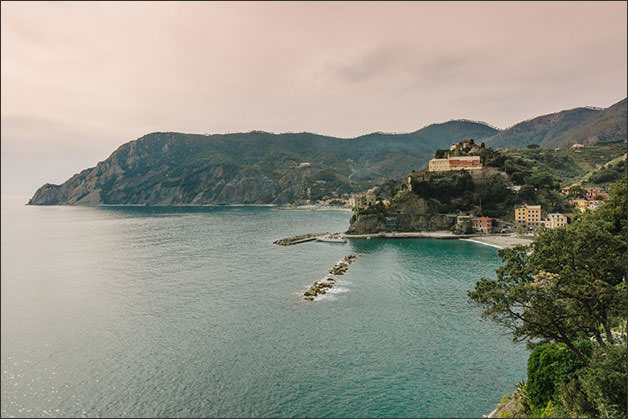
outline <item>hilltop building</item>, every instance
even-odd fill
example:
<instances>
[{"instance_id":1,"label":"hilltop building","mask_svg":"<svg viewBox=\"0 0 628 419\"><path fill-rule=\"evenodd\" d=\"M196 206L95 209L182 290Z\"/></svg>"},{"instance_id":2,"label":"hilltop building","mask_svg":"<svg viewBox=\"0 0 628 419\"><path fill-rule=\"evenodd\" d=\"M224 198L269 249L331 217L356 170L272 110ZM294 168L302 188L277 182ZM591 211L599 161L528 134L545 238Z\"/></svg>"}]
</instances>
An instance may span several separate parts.
<instances>
[{"instance_id":1,"label":"hilltop building","mask_svg":"<svg viewBox=\"0 0 628 419\"><path fill-rule=\"evenodd\" d=\"M515 209L515 221L517 225L531 226L533 227L541 225L542 220L541 215L541 205L525 205Z\"/></svg>"},{"instance_id":2,"label":"hilltop building","mask_svg":"<svg viewBox=\"0 0 628 419\"><path fill-rule=\"evenodd\" d=\"M449 156L446 158L438 159L434 158L429 161L428 168L430 172L446 171L461 170L478 170L482 169L482 164L480 160L480 156Z\"/></svg>"}]
</instances>

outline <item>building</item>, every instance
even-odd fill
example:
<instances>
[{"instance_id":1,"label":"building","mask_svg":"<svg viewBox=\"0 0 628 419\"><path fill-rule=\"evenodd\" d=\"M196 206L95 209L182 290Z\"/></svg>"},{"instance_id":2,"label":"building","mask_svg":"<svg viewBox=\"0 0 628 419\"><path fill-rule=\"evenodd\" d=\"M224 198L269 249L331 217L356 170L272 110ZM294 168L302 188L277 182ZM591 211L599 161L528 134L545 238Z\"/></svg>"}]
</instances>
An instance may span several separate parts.
<instances>
[{"instance_id":1,"label":"building","mask_svg":"<svg viewBox=\"0 0 628 419\"><path fill-rule=\"evenodd\" d=\"M473 232L473 223L472 225L473 216L469 215L459 215L456 217L455 232L458 234L465 234Z\"/></svg>"},{"instance_id":2,"label":"building","mask_svg":"<svg viewBox=\"0 0 628 419\"><path fill-rule=\"evenodd\" d=\"M492 218L488 217L476 217L472 219L472 224L474 231L482 232L486 234L492 234L493 230L493 222Z\"/></svg>"},{"instance_id":3,"label":"building","mask_svg":"<svg viewBox=\"0 0 628 419\"><path fill-rule=\"evenodd\" d=\"M575 199L569 202L577 209L582 212L584 212L587 210L596 210L603 201L597 200Z\"/></svg>"},{"instance_id":4,"label":"building","mask_svg":"<svg viewBox=\"0 0 628 419\"><path fill-rule=\"evenodd\" d=\"M528 226L532 226L532 227L541 225L542 221L541 205L525 205L515 209L515 220L516 224L521 225Z\"/></svg>"},{"instance_id":5,"label":"building","mask_svg":"<svg viewBox=\"0 0 628 419\"><path fill-rule=\"evenodd\" d=\"M584 148L584 145L582 144L577 143L575 144L574 144L569 148L574 150L576 149L580 149Z\"/></svg>"},{"instance_id":6,"label":"building","mask_svg":"<svg viewBox=\"0 0 628 419\"><path fill-rule=\"evenodd\" d=\"M441 159L430 159L428 166L428 170L431 172L461 170L477 170L482 169L482 164L479 156L448 156L447 158Z\"/></svg>"},{"instance_id":7,"label":"building","mask_svg":"<svg viewBox=\"0 0 628 419\"><path fill-rule=\"evenodd\" d=\"M547 218L543 223L546 228L554 228L561 227L567 225L568 221L567 217L563 214L559 213L551 213L547 215Z\"/></svg>"},{"instance_id":8,"label":"building","mask_svg":"<svg viewBox=\"0 0 628 419\"><path fill-rule=\"evenodd\" d=\"M608 198L608 194L605 192L596 188L589 188L591 189L587 189L585 195L585 199L589 201L600 200L604 200Z\"/></svg>"},{"instance_id":9,"label":"building","mask_svg":"<svg viewBox=\"0 0 628 419\"><path fill-rule=\"evenodd\" d=\"M357 195L353 198L353 209L364 209L369 207L375 205L376 199L375 188L374 188L363 194Z\"/></svg>"}]
</instances>

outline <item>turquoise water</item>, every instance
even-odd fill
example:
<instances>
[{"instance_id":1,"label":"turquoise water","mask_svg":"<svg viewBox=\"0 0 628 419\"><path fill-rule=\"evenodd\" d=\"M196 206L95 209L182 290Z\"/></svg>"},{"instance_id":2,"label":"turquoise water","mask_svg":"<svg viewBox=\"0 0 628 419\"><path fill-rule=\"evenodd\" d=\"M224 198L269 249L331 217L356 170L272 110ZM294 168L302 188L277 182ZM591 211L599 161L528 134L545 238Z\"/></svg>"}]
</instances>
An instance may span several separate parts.
<instances>
[{"instance_id":1,"label":"turquoise water","mask_svg":"<svg viewBox=\"0 0 628 419\"><path fill-rule=\"evenodd\" d=\"M346 230L350 214L342 211L285 211L268 208L126 208L24 207L23 201L2 200L2 416L180 416L465 417L478 417L491 411L504 393L525 377L526 350L493 324L480 321L480 310L467 303L466 292L480 276L492 277L499 262L496 249L468 242L429 240L354 240L344 245L312 242L286 248L271 244L276 239L305 232ZM337 284L333 293L311 303L301 300L302 293L344 255L363 253Z\"/></svg>"}]
</instances>

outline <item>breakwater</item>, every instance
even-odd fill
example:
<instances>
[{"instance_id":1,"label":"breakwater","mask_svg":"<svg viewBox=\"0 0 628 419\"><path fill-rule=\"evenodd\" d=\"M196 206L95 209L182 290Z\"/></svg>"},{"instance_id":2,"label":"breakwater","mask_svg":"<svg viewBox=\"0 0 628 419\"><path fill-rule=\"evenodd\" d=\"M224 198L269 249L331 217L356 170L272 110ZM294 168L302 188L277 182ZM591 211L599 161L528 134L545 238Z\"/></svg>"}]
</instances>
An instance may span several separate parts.
<instances>
[{"instance_id":1,"label":"breakwater","mask_svg":"<svg viewBox=\"0 0 628 419\"><path fill-rule=\"evenodd\" d=\"M330 276L326 277L324 281L315 281L313 285L304 293L304 299L311 302L316 296L326 294L328 290L332 288L336 283L336 279L334 276L344 275L347 271L350 265L357 257L357 255L347 255L340 261L333 266L329 271Z\"/></svg>"},{"instance_id":2,"label":"breakwater","mask_svg":"<svg viewBox=\"0 0 628 419\"><path fill-rule=\"evenodd\" d=\"M323 233L312 233L285 238L274 241L273 244L284 246L294 245L297 244L312 241L319 237L329 234L327 231Z\"/></svg>"}]
</instances>

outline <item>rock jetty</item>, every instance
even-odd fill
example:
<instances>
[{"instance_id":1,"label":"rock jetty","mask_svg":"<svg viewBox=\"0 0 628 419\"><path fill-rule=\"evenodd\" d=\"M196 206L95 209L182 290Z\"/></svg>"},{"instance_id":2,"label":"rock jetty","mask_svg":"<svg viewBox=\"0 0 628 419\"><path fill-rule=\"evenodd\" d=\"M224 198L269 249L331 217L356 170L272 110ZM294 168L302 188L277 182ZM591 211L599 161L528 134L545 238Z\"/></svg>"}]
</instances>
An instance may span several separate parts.
<instances>
[{"instance_id":1,"label":"rock jetty","mask_svg":"<svg viewBox=\"0 0 628 419\"><path fill-rule=\"evenodd\" d=\"M294 245L297 244L315 240L318 237L323 236L330 233L324 232L326 233L312 233L285 238L274 241L273 244L284 246Z\"/></svg>"},{"instance_id":2,"label":"rock jetty","mask_svg":"<svg viewBox=\"0 0 628 419\"><path fill-rule=\"evenodd\" d=\"M336 282L336 278L330 276L321 281L315 281L313 285L304 293L304 299L311 302L316 296L325 294L333 287ZM347 271L349 266L357 257L357 255L349 255L344 257L344 259L332 267L328 272L332 275L342 275Z\"/></svg>"}]
</instances>

